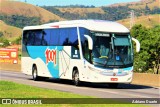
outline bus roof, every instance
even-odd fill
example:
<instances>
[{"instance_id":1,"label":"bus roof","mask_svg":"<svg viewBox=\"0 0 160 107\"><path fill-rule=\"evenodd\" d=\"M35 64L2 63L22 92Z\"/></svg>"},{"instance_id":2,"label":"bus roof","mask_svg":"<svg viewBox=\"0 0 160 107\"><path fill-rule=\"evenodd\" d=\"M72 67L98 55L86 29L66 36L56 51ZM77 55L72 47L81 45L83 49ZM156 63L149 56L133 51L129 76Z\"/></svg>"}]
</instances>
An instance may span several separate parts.
<instances>
[{"instance_id":1,"label":"bus roof","mask_svg":"<svg viewBox=\"0 0 160 107\"><path fill-rule=\"evenodd\" d=\"M111 21L99 20L72 20L68 21L63 21L51 23L41 25L37 26L28 26L23 28L23 30L38 29L53 28L59 28L74 27L83 27L93 31L106 32L124 33L128 33L129 31L126 27L116 22Z\"/></svg>"}]
</instances>

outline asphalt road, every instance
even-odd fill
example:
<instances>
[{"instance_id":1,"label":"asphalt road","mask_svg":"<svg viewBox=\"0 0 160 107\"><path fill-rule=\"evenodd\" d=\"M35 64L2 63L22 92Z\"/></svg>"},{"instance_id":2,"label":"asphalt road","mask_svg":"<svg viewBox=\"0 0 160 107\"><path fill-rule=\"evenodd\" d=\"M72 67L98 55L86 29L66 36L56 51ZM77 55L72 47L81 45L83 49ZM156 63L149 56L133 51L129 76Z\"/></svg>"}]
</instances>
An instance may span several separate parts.
<instances>
[{"instance_id":1,"label":"asphalt road","mask_svg":"<svg viewBox=\"0 0 160 107\"><path fill-rule=\"evenodd\" d=\"M83 83L81 86L77 87L73 85L71 81L65 80L57 80L51 79L38 81L34 81L32 80L32 76L28 76L23 74L19 72L4 71L0 71L0 80L6 80L29 85L43 88L52 89L61 91L74 93L84 95L90 96L94 96L100 98L160 98L160 87L156 87L146 86L131 84L120 84L117 89L113 89L109 88L107 84L99 84Z\"/></svg>"}]
</instances>

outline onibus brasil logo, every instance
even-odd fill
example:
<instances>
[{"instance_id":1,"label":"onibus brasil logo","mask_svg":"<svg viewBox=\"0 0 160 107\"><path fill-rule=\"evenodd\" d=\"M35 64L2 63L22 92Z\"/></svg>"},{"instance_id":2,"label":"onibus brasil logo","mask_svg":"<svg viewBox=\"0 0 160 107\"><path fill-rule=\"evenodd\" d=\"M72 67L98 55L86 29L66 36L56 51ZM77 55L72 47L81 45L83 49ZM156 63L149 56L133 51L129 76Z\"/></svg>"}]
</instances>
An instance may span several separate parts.
<instances>
[{"instance_id":1,"label":"onibus brasil logo","mask_svg":"<svg viewBox=\"0 0 160 107\"><path fill-rule=\"evenodd\" d=\"M47 48L45 52L46 62L47 65L49 62L53 62L54 66L56 66L57 62L56 63L57 50L55 49L49 49Z\"/></svg>"}]
</instances>

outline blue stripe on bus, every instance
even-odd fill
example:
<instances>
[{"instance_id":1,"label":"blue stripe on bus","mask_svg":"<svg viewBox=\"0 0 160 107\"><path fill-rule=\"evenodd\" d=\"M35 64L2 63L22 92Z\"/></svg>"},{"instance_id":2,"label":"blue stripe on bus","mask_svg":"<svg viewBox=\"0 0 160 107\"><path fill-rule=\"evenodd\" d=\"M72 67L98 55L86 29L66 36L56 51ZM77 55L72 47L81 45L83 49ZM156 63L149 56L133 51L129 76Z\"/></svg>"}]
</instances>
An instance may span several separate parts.
<instances>
[{"instance_id":1,"label":"blue stripe on bus","mask_svg":"<svg viewBox=\"0 0 160 107\"><path fill-rule=\"evenodd\" d=\"M52 76L52 77L57 78L59 78L59 51L62 51L63 50L63 46L27 46L28 53L31 58L34 59L38 58L42 59L42 60L46 65L48 69L48 70Z\"/></svg>"}]
</instances>

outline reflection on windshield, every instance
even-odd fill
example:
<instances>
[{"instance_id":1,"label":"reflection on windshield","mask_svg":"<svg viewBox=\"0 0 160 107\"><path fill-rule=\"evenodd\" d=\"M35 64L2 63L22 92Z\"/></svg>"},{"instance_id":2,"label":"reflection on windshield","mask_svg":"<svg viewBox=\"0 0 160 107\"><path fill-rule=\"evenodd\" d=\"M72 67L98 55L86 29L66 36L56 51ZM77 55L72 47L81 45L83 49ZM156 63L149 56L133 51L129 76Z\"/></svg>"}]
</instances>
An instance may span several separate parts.
<instances>
[{"instance_id":1,"label":"reflection on windshield","mask_svg":"<svg viewBox=\"0 0 160 107\"><path fill-rule=\"evenodd\" d=\"M92 33L92 37L94 45L93 47L92 54L92 61L95 66L104 67L116 67L120 68L121 67L125 67L132 66L133 64L133 59L132 46L130 38L131 37L127 34L121 35L115 34L111 34L108 36L96 36L95 33ZM103 35L102 33L101 35Z\"/></svg>"}]
</instances>

